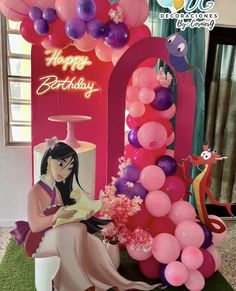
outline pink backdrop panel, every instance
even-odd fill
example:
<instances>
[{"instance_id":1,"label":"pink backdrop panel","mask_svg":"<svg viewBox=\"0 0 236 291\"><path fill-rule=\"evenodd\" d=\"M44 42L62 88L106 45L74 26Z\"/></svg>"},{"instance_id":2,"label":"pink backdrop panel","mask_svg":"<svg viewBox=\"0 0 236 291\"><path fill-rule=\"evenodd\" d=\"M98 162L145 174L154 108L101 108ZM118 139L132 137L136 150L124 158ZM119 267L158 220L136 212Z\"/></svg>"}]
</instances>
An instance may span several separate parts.
<instances>
[{"instance_id":1,"label":"pink backdrop panel","mask_svg":"<svg viewBox=\"0 0 236 291\"><path fill-rule=\"evenodd\" d=\"M87 66L81 71L75 70L74 72L69 69L63 71L61 66L46 66L44 50L41 46L33 46L32 51L32 147L42 142L49 137L56 136L60 139L66 138L66 124L48 121L48 116L62 114L71 114L88 115L92 117L92 121L75 124L75 134L77 139L91 142L96 144L97 148L96 165L96 192L103 188L106 183L107 171L107 123L108 83L113 67L111 63L105 63L98 60L94 52L84 53L79 52L76 48L71 46L63 51L63 56L74 55L87 55L93 63L91 66ZM56 75L60 79L65 79L67 76L79 78L79 76L83 76L88 80L94 80L102 90L93 94L90 99L85 99L83 95L80 91L49 91L43 95L37 95L36 90L42 82L39 78L48 75Z\"/></svg>"},{"instance_id":2,"label":"pink backdrop panel","mask_svg":"<svg viewBox=\"0 0 236 291\"><path fill-rule=\"evenodd\" d=\"M149 58L156 57L163 61L174 71L175 71L169 62L168 57L168 52L165 45L166 40L163 38L152 37L138 42L125 52L115 67L112 73L109 84L108 120L108 158L109 162L108 167L108 178L117 174L118 158L123 155L124 147L124 138L125 106L125 100L126 90L129 80L133 73L140 63ZM177 106L175 131L176 135L175 142L175 157L179 163L183 157L184 158L192 153L192 143L194 124L196 93L192 73L190 71L184 74L176 73L177 83Z\"/></svg>"}]
</instances>

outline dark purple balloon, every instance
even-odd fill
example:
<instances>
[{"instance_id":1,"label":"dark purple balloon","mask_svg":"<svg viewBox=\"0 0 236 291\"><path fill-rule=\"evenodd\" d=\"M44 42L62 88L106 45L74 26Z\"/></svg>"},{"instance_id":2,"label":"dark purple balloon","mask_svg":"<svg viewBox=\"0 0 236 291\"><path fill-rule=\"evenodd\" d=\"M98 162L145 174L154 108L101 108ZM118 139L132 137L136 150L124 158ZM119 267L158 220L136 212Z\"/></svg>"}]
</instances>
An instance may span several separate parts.
<instances>
[{"instance_id":1,"label":"dark purple balloon","mask_svg":"<svg viewBox=\"0 0 236 291\"><path fill-rule=\"evenodd\" d=\"M94 1L95 0L78 0L77 3L77 13L80 19L85 20L83 21L88 21L93 20L96 14L96 5Z\"/></svg>"},{"instance_id":2,"label":"dark purple balloon","mask_svg":"<svg viewBox=\"0 0 236 291\"><path fill-rule=\"evenodd\" d=\"M127 194L129 189L127 185L125 184L128 182L127 179L126 179L122 177L123 178L120 178L115 182L115 186L117 190L116 193L119 194Z\"/></svg>"},{"instance_id":3,"label":"dark purple balloon","mask_svg":"<svg viewBox=\"0 0 236 291\"><path fill-rule=\"evenodd\" d=\"M40 35L46 35L48 33L49 29L49 27L47 21L46 21L43 19L37 19L34 23L34 28L36 32Z\"/></svg>"},{"instance_id":4,"label":"dark purple balloon","mask_svg":"<svg viewBox=\"0 0 236 291\"><path fill-rule=\"evenodd\" d=\"M140 175L140 170L137 166L133 165L129 165L124 169L124 173L123 177L127 179L127 180L131 182L135 182L139 179Z\"/></svg>"},{"instance_id":5,"label":"dark purple balloon","mask_svg":"<svg viewBox=\"0 0 236 291\"><path fill-rule=\"evenodd\" d=\"M45 8L44 10L43 8L42 17L42 18L48 22L49 23L53 23L57 18L57 14L55 9L49 8Z\"/></svg>"},{"instance_id":6,"label":"dark purple balloon","mask_svg":"<svg viewBox=\"0 0 236 291\"><path fill-rule=\"evenodd\" d=\"M67 35L72 39L78 39L82 38L84 34L86 29L84 21L78 18L73 18L75 19L68 20L66 23L65 30Z\"/></svg>"},{"instance_id":7,"label":"dark purple balloon","mask_svg":"<svg viewBox=\"0 0 236 291\"><path fill-rule=\"evenodd\" d=\"M103 21L102 21L98 19L94 19L86 23L86 30L88 34L92 37L96 39L99 39L105 37L107 33L107 29L106 26Z\"/></svg>"},{"instance_id":8,"label":"dark purple balloon","mask_svg":"<svg viewBox=\"0 0 236 291\"><path fill-rule=\"evenodd\" d=\"M212 233L208 227L203 223L199 222L198 224L200 225L203 230L204 234L204 241L201 247L201 248L206 249L212 245L212 240L213 236Z\"/></svg>"},{"instance_id":9,"label":"dark purple balloon","mask_svg":"<svg viewBox=\"0 0 236 291\"><path fill-rule=\"evenodd\" d=\"M170 176L175 174L177 168L177 164L176 160L173 157L166 155L160 157L156 160L155 165L159 166L164 172L166 176Z\"/></svg>"},{"instance_id":10,"label":"dark purple balloon","mask_svg":"<svg viewBox=\"0 0 236 291\"><path fill-rule=\"evenodd\" d=\"M112 21L106 24L108 31L108 33L104 40L106 44L113 48L120 48L124 46L128 42L129 38L129 30L126 24L122 22L116 23Z\"/></svg>"},{"instance_id":11,"label":"dark purple balloon","mask_svg":"<svg viewBox=\"0 0 236 291\"><path fill-rule=\"evenodd\" d=\"M130 144L137 148L138 148L142 147L138 140L138 136L137 136L139 128L137 128L139 127L135 128L129 131L128 136L128 140Z\"/></svg>"},{"instance_id":12,"label":"dark purple balloon","mask_svg":"<svg viewBox=\"0 0 236 291\"><path fill-rule=\"evenodd\" d=\"M37 21L35 20L40 19L42 18L42 12L40 8L36 7L31 7L28 13L29 14L29 18L33 21Z\"/></svg>"},{"instance_id":13,"label":"dark purple balloon","mask_svg":"<svg viewBox=\"0 0 236 291\"><path fill-rule=\"evenodd\" d=\"M134 198L134 196L140 196L140 198L144 200L148 192L140 183L136 183L135 182L134 187L129 188L128 195L130 199Z\"/></svg>"},{"instance_id":14,"label":"dark purple balloon","mask_svg":"<svg viewBox=\"0 0 236 291\"><path fill-rule=\"evenodd\" d=\"M175 287L171 285L166 279L165 274L165 270L167 265L166 264L162 264L161 262L160 267L160 279L163 284L169 287Z\"/></svg>"},{"instance_id":15,"label":"dark purple balloon","mask_svg":"<svg viewBox=\"0 0 236 291\"><path fill-rule=\"evenodd\" d=\"M150 103L151 106L157 110L162 111L166 110L169 108L170 108L174 101L174 99L172 91L168 88L163 87L159 87L154 90L155 92L155 96L154 100Z\"/></svg>"}]
</instances>

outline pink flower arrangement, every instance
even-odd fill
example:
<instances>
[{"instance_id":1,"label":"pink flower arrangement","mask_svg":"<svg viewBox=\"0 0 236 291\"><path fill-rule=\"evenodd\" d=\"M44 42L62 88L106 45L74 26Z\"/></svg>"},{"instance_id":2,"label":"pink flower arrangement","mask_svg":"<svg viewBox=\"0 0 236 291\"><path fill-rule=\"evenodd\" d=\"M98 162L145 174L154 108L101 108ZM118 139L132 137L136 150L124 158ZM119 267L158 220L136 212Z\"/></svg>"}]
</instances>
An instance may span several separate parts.
<instances>
[{"instance_id":1,"label":"pink flower arrangement","mask_svg":"<svg viewBox=\"0 0 236 291\"><path fill-rule=\"evenodd\" d=\"M166 74L165 75L164 69L162 66L157 72L157 78L159 81L160 82L160 86L168 88L171 84L173 78L171 74L169 72Z\"/></svg>"}]
</instances>

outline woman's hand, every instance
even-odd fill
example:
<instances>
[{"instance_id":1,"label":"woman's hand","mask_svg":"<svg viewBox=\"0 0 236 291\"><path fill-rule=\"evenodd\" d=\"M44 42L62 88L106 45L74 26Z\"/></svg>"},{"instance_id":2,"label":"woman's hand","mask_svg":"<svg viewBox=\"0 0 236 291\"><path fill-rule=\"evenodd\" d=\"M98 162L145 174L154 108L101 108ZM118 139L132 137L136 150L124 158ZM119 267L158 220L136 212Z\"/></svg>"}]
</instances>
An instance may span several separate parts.
<instances>
[{"instance_id":1,"label":"woman's hand","mask_svg":"<svg viewBox=\"0 0 236 291\"><path fill-rule=\"evenodd\" d=\"M53 215L52 223L54 224L58 218L70 218L78 211L74 210L68 210L68 211L64 209L68 206L62 206L64 207L60 207L57 212Z\"/></svg>"}]
</instances>

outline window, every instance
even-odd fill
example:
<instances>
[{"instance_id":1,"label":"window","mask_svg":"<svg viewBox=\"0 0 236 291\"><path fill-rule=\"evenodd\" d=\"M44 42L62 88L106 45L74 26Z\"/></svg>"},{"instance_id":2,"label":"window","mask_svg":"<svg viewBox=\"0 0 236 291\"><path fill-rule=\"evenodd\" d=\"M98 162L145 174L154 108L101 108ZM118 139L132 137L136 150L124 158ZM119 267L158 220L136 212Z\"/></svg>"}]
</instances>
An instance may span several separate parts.
<instances>
[{"instance_id":1,"label":"window","mask_svg":"<svg viewBox=\"0 0 236 291\"><path fill-rule=\"evenodd\" d=\"M31 142L31 72L31 45L24 40L19 31L20 22L15 22L8 20L1 16L1 47L2 55L1 53L2 61L2 88L4 112L4 120L5 142L6 145L22 145Z\"/></svg>"}]
</instances>

